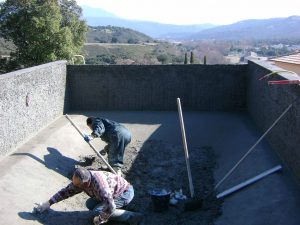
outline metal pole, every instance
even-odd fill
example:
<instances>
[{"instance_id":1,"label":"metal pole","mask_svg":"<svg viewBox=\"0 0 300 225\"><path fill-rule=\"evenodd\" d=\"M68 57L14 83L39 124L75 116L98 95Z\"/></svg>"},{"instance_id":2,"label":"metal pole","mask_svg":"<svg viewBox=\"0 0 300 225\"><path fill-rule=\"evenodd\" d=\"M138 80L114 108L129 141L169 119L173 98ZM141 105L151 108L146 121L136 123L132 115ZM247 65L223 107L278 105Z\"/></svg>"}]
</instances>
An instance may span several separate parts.
<instances>
[{"instance_id":1,"label":"metal pole","mask_svg":"<svg viewBox=\"0 0 300 225\"><path fill-rule=\"evenodd\" d=\"M177 98L177 102L179 115L180 124L181 128L182 138L185 155L186 164L187 168L189 183L190 191L192 199L194 196L194 189L192 179L190 166L189 159L188 149L186 139L185 130L184 125L182 112L180 98Z\"/></svg>"},{"instance_id":2,"label":"metal pole","mask_svg":"<svg viewBox=\"0 0 300 225\"><path fill-rule=\"evenodd\" d=\"M282 167L283 166L279 165L262 173L256 176L241 183L223 192L218 194L217 197L218 199L221 198L225 197L243 188L260 180L269 175L278 171L282 169Z\"/></svg>"},{"instance_id":3,"label":"metal pole","mask_svg":"<svg viewBox=\"0 0 300 225\"><path fill-rule=\"evenodd\" d=\"M92 144L91 142L88 142L89 145L97 155L97 156L101 158L101 160L107 165L111 172L113 172L115 174L117 174L114 170L104 158L95 148ZM84 135L77 126L67 114L65 116L79 133L83 138L84 136Z\"/></svg>"}]
</instances>

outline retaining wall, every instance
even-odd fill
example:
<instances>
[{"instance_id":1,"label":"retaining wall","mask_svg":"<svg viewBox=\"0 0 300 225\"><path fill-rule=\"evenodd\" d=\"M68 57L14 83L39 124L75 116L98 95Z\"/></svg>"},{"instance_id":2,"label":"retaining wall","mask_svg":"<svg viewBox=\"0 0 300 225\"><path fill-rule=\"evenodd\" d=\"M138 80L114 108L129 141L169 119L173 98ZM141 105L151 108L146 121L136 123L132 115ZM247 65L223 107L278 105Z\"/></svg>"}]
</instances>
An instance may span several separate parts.
<instances>
[{"instance_id":1,"label":"retaining wall","mask_svg":"<svg viewBox=\"0 0 300 225\"><path fill-rule=\"evenodd\" d=\"M70 89L70 106L72 110L177 110L176 102L176 98L180 97L184 110L214 111L242 111L246 109L246 65L158 65L131 65L127 66L115 65L106 66L96 65L84 65L82 66L68 66L67 70L68 76L68 85Z\"/></svg>"},{"instance_id":2,"label":"retaining wall","mask_svg":"<svg viewBox=\"0 0 300 225\"><path fill-rule=\"evenodd\" d=\"M46 64L1 75L0 76L0 150L0 156L4 155L21 143L34 135L43 127L54 120L60 115L62 115L65 107L67 107L67 103L65 103L66 81L66 61L58 61L56 62Z\"/></svg>"}]
</instances>

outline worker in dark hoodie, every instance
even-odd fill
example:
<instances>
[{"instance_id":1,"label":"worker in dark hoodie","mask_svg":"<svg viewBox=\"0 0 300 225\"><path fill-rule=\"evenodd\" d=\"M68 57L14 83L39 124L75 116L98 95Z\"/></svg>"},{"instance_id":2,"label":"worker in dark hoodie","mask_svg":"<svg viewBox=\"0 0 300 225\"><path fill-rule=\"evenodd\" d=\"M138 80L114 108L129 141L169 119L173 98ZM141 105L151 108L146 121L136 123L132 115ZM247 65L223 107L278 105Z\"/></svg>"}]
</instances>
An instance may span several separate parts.
<instances>
[{"instance_id":1,"label":"worker in dark hoodie","mask_svg":"<svg viewBox=\"0 0 300 225\"><path fill-rule=\"evenodd\" d=\"M130 143L131 139L131 133L126 127L121 124L114 121L103 118L93 117L88 117L86 121L87 125L93 132L89 135L84 135L84 139L88 142L95 138L101 138L101 140L107 143L107 146L99 153L103 154L105 151L108 155L108 162L112 167L118 174L122 174L123 160L126 146Z\"/></svg>"}]
</instances>

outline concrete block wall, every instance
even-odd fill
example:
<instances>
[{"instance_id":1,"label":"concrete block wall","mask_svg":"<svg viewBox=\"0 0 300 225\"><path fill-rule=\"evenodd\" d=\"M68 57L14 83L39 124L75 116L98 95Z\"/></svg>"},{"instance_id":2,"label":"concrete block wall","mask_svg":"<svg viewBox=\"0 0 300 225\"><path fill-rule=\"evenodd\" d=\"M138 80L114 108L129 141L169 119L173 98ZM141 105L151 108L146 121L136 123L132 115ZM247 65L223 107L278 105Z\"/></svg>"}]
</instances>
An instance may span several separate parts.
<instances>
[{"instance_id":1,"label":"concrete block wall","mask_svg":"<svg viewBox=\"0 0 300 225\"><path fill-rule=\"evenodd\" d=\"M83 65L81 66L71 65L67 67L68 81L68 86L70 89L70 108L73 110L171 110L177 110L176 98L180 96L182 104L184 110L215 111L242 111L246 109L246 65L145 65L132 65L128 66L116 65L105 66L97 65Z\"/></svg>"},{"instance_id":2,"label":"concrete block wall","mask_svg":"<svg viewBox=\"0 0 300 225\"><path fill-rule=\"evenodd\" d=\"M284 111L292 102L294 102L292 107L271 131L266 137L273 150L275 150L280 157L286 164L300 182L300 102L300 86L296 85L268 85L266 81L258 81L259 78L273 71L283 70L282 69L265 63L255 62L250 61L248 65L247 88L247 109L251 118L252 118L258 128L264 133L272 124ZM289 79L291 74L287 73L281 73L283 76L272 76L272 80ZM294 99L298 99L296 103Z\"/></svg>"},{"instance_id":3,"label":"concrete block wall","mask_svg":"<svg viewBox=\"0 0 300 225\"><path fill-rule=\"evenodd\" d=\"M4 156L10 151L15 148L21 143L38 132L42 128L62 114L67 104L65 103L66 81L66 61L58 61L56 62L50 63L1 75L0 76L0 150L0 156Z\"/></svg>"}]
</instances>

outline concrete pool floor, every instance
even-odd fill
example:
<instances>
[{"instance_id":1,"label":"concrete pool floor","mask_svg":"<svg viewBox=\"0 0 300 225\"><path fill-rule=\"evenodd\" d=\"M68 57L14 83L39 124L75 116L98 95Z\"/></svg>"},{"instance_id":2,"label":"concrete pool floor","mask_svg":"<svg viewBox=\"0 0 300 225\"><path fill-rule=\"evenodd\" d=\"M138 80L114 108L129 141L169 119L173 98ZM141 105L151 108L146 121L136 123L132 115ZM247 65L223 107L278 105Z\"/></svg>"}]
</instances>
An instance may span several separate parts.
<instances>
[{"instance_id":1,"label":"concrete pool floor","mask_svg":"<svg viewBox=\"0 0 300 225\"><path fill-rule=\"evenodd\" d=\"M80 156L94 154L91 150L64 116L62 116L42 130L34 137L21 146L15 151L0 161L0 185L1 195L0 218L1 224L42 224L31 213L34 203L47 200L58 190L68 184L70 175L68 171L73 168ZM218 225L255 225L282 224L293 225L300 224L300 216L298 212L300 205L300 189L296 182L290 174L284 164L283 172L273 174L253 185L241 191L226 198L223 204L223 213L214 223ZM183 112L187 138L189 148L205 146L211 146L216 156L217 166L215 173L215 178L218 182L260 137L261 133L255 128L246 114L239 113ZM90 133L85 124L85 119L87 115L102 116L123 123L132 131L133 138L132 142L137 141L160 140L177 145L182 145L180 129L177 112L122 112L118 111L106 112L82 112L70 113L71 117L83 132ZM281 163L276 154L272 151L267 143L263 140L256 148L228 179L218 188L218 193ZM75 203L76 199L86 198L83 194L51 206L54 210L67 211L75 211L86 210L82 206ZM100 140L93 143L99 148L105 146ZM56 225L61 224L58 217ZM79 221L78 225L85 224Z\"/></svg>"}]
</instances>

